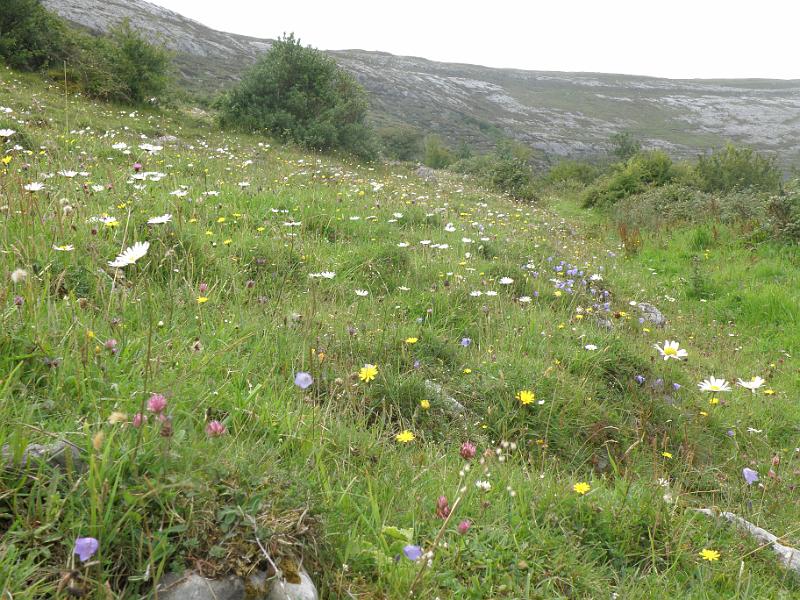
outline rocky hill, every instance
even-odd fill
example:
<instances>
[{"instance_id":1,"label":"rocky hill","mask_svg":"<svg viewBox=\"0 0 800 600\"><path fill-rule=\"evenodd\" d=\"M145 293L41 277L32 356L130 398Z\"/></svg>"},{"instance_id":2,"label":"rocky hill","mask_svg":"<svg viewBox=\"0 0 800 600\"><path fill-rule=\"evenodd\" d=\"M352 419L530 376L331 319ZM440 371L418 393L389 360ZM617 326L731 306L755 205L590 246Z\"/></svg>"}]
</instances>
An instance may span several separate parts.
<instances>
[{"instance_id":1,"label":"rocky hill","mask_svg":"<svg viewBox=\"0 0 800 600\"><path fill-rule=\"evenodd\" d=\"M731 140L779 154L782 165L796 164L800 154L800 80L676 80L624 75L527 71L435 62L424 59L357 50L342 50L329 52L342 66L352 72L372 95L372 117L377 124L409 123L428 131L438 132L451 144L466 142L478 148L488 148L499 135L510 135L551 156L590 156L604 151L610 135L621 130L632 131L650 146L663 148L678 156L689 156ZM140 0L43 0L47 6L73 22L100 32L128 17L134 27L173 50L181 79L190 90L212 94L230 84L270 46L270 40L219 32L173 12Z\"/></svg>"}]
</instances>

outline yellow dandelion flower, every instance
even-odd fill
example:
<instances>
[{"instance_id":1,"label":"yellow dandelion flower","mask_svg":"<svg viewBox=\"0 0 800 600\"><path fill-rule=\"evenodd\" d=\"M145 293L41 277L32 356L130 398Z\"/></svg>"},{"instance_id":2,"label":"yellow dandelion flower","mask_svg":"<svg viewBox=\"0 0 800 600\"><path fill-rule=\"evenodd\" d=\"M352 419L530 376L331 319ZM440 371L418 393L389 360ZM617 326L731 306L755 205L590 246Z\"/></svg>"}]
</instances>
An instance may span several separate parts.
<instances>
[{"instance_id":1,"label":"yellow dandelion flower","mask_svg":"<svg viewBox=\"0 0 800 600\"><path fill-rule=\"evenodd\" d=\"M699 556L702 559L711 562L719 560L720 556L720 552L712 549L705 549L705 548L700 551Z\"/></svg>"},{"instance_id":2,"label":"yellow dandelion flower","mask_svg":"<svg viewBox=\"0 0 800 600\"><path fill-rule=\"evenodd\" d=\"M660 454L665 458L669 459L673 458L673 456L670 452L665 451Z\"/></svg>"},{"instance_id":3,"label":"yellow dandelion flower","mask_svg":"<svg viewBox=\"0 0 800 600\"><path fill-rule=\"evenodd\" d=\"M528 405L533 403L535 399L535 392L528 390L520 390L515 396L518 401L523 405Z\"/></svg>"},{"instance_id":4,"label":"yellow dandelion flower","mask_svg":"<svg viewBox=\"0 0 800 600\"><path fill-rule=\"evenodd\" d=\"M219 223L224 223L226 220L226 218L224 217L219 217L216 222Z\"/></svg>"},{"instance_id":5,"label":"yellow dandelion flower","mask_svg":"<svg viewBox=\"0 0 800 600\"><path fill-rule=\"evenodd\" d=\"M395 436L396 441L403 443L410 443L415 439L415 435L409 430L405 430Z\"/></svg>"},{"instance_id":6,"label":"yellow dandelion flower","mask_svg":"<svg viewBox=\"0 0 800 600\"><path fill-rule=\"evenodd\" d=\"M573 485L573 490L580 495L584 495L591 490L591 485L586 482L579 482Z\"/></svg>"},{"instance_id":7,"label":"yellow dandelion flower","mask_svg":"<svg viewBox=\"0 0 800 600\"><path fill-rule=\"evenodd\" d=\"M411 345L415 344L418 342L418 338L416 337L410 337L405 339L405 343Z\"/></svg>"},{"instance_id":8,"label":"yellow dandelion flower","mask_svg":"<svg viewBox=\"0 0 800 600\"><path fill-rule=\"evenodd\" d=\"M424 399L420 401L420 406L423 410L427 410L430 409L430 402L426 399Z\"/></svg>"},{"instance_id":9,"label":"yellow dandelion flower","mask_svg":"<svg viewBox=\"0 0 800 600\"><path fill-rule=\"evenodd\" d=\"M375 379L378 372L378 368L374 365L370 364L366 364L359 370L359 379L364 382L369 382Z\"/></svg>"},{"instance_id":10,"label":"yellow dandelion flower","mask_svg":"<svg viewBox=\"0 0 800 600\"><path fill-rule=\"evenodd\" d=\"M207 302L209 297L201 296L197 298L197 304L203 304Z\"/></svg>"}]
</instances>

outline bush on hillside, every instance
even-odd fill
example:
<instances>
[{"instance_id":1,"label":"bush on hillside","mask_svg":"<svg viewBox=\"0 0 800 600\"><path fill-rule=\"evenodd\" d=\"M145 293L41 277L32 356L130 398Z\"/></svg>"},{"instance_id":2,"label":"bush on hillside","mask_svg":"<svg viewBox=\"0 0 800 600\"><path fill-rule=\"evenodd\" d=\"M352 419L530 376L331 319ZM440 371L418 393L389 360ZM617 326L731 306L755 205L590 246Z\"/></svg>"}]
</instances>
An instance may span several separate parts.
<instances>
[{"instance_id":1,"label":"bush on hillside","mask_svg":"<svg viewBox=\"0 0 800 600\"><path fill-rule=\"evenodd\" d=\"M800 190L795 182L794 189L784 194L773 197L769 203L768 210L773 227L777 236L787 241L794 243L800 243Z\"/></svg>"},{"instance_id":2,"label":"bush on hillside","mask_svg":"<svg viewBox=\"0 0 800 600\"><path fill-rule=\"evenodd\" d=\"M404 161L417 161L421 159L423 155L423 133L415 127L404 125L385 127L378 132L381 142L383 153L386 157L397 160Z\"/></svg>"},{"instance_id":3,"label":"bush on hillside","mask_svg":"<svg viewBox=\"0 0 800 600\"><path fill-rule=\"evenodd\" d=\"M624 163L617 165L612 173L599 179L587 190L583 197L583 207L610 206L623 199L643 192L650 188L662 186L676 179L680 173L668 155L662 151L648 151L637 154Z\"/></svg>"},{"instance_id":4,"label":"bush on hillside","mask_svg":"<svg viewBox=\"0 0 800 600\"><path fill-rule=\"evenodd\" d=\"M67 77L77 89L97 98L138 104L164 93L169 81L170 58L165 49L150 44L125 22L111 30L108 36L93 36L70 27L63 19L47 11L38 0L7 0L0 14L0 57L13 68L24 70L51 69L52 78L63 81L65 64Z\"/></svg>"},{"instance_id":5,"label":"bush on hillside","mask_svg":"<svg viewBox=\"0 0 800 600\"><path fill-rule=\"evenodd\" d=\"M456 158L452 151L446 146L441 138L437 135L428 135L424 141L424 154L423 163L430 168L438 169L442 169L447 167L455 162Z\"/></svg>"},{"instance_id":6,"label":"bush on hillside","mask_svg":"<svg viewBox=\"0 0 800 600\"><path fill-rule=\"evenodd\" d=\"M561 160L550 168L543 178L543 182L547 184L578 183L576 184L588 185L594 182L600 175L601 171L598 166L585 162L573 160Z\"/></svg>"},{"instance_id":7,"label":"bush on hillside","mask_svg":"<svg viewBox=\"0 0 800 600\"><path fill-rule=\"evenodd\" d=\"M46 10L38 0L4 0L2 10L0 10L0 57L12 68L30 71L41 69L58 63L66 58L67 30L62 20Z\"/></svg>"},{"instance_id":8,"label":"bush on hillside","mask_svg":"<svg viewBox=\"0 0 800 600\"><path fill-rule=\"evenodd\" d=\"M611 136L610 140L612 153L619 161L626 161L642 151L641 145L640 141L633 136L630 132L618 132Z\"/></svg>"},{"instance_id":9,"label":"bush on hillside","mask_svg":"<svg viewBox=\"0 0 800 600\"><path fill-rule=\"evenodd\" d=\"M292 33L277 40L272 47L244 76L241 83L220 100L222 126L254 132L266 132L286 141L291 141L307 148L318 150L344 149L364 158L373 158L377 152L377 145L372 131L366 122L368 103L365 91L352 76L337 66L334 60L310 46L303 46Z\"/></svg>"},{"instance_id":10,"label":"bush on hillside","mask_svg":"<svg viewBox=\"0 0 800 600\"><path fill-rule=\"evenodd\" d=\"M724 149L718 150L709 155L699 157L694 169L700 188L709 192L728 192L734 189L741 189L750 188L764 191L777 192L780 188L782 178L780 170L776 166L773 158L763 156L746 147L737 147L729 143Z\"/></svg>"},{"instance_id":11,"label":"bush on hillside","mask_svg":"<svg viewBox=\"0 0 800 600\"><path fill-rule=\"evenodd\" d=\"M96 37L82 34L73 36L69 47L68 73L74 84L93 97L132 104L140 104L163 95L166 91L169 83L169 73L171 62L169 54L164 48L152 45L131 28L126 21L111 30L108 36Z\"/></svg>"},{"instance_id":12,"label":"bush on hillside","mask_svg":"<svg viewBox=\"0 0 800 600\"><path fill-rule=\"evenodd\" d=\"M498 146L497 150L492 154L474 156L460 160L447 167L451 171L476 177L489 187L508 194L519 199L530 200L535 197L533 182L533 175L529 162L532 151L521 143L507 141L502 141Z\"/></svg>"}]
</instances>

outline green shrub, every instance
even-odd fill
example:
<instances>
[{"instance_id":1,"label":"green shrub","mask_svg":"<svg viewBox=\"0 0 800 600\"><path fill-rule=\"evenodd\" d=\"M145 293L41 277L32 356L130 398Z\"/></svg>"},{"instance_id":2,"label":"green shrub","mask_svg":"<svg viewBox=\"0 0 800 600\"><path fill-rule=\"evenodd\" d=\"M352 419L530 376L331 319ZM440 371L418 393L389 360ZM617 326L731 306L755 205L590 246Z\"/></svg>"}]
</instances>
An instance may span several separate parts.
<instances>
[{"instance_id":1,"label":"green shrub","mask_svg":"<svg viewBox=\"0 0 800 600\"><path fill-rule=\"evenodd\" d=\"M518 143L507 141L500 143L494 154L475 156L459 160L448 167L451 171L474 176L482 181L488 186L499 191L507 193L518 199L533 199L535 195L532 171L528 163L531 153L530 149Z\"/></svg>"},{"instance_id":2,"label":"green shrub","mask_svg":"<svg viewBox=\"0 0 800 600\"><path fill-rule=\"evenodd\" d=\"M421 159L423 155L423 133L415 127L403 125L382 128L378 133L380 138L384 155L395 160L406 161L417 161Z\"/></svg>"},{"instance_id":3,"label":"green shrub","mask_svg":"<svg viewBox=\"0 0 800 600\"><path fill-rule=\"evenodd\" d=\"M637 154L624 163L617 165L612 173L600 179L585 192L583 199L584 207L603 206L610 206L623 199L643 192L650 188L664 185L675 179L679 173L669 156L661 151L650 151Z\"/></svg>"},{"instance_id":4,"label":"green shrub","mask_svg":"<svg viewBox=\"0 0 800 600\"><path fill-rule=\"evenodd\" d=\"M221 125L250 131L262 131L315 150L343 149L365 158L374 158L377 150L373 132L366 123L367 103L366 93L353 77L337 66L334 60L309 46L305 47L292 34L278 39L271 48L244 76L239 85L220 100Z\"/></svg>"},{"instance_id":5,"label":"green shrub","mask_svg":"<svg viewBox=\"0 0 800 600\"><path fill-rule=\"evenodd\" d=\"M438 135L430 135L425 138L424 146L424 156L423 161L426 166L436 169L442 169L455 162L456 158L450 149L444 143Z\"/></svg>"},{"instance_id":6,"label":"green shrub","mask_svg":"<svg viewBox=\"0 0 800 600\"><path fill-rule=\"evenodd\" d=\"M550 168L550 169L543 178L545 183L550 184L567 183L574 182L585 185L593 183L599 176L601 171L598 166L585 162L573 160L561 160Z\"/></svg>"},{"instance_id":7,"label":"green shrub","mask_svg":"<svg viewBox=\"0 0 800 600\"><path fill-rule=\"evenodd\" d=\"M711 193L715 191L726 192L736 189L748 188L774 192L779 191L782 178L781 173L776 166L773 158L760 155L751 149L728 144L725 148L699 158L694 169L700 188Z\"/></svg>"},{"instance_id":8,"label":"green shrub","mask_svg":"<svg viewBox=\"0 0 800 600\"><path fill-rule=\"evenodd\" d=\"M800 191L794 190L788 193L773 197L768 205L768 209L772 224L777 236L793 243L800 243Z\"/></svg>"},{"instance_id":9,"label":"green shrub","mask_svg":"<svg viewBox=\"0 0 800 600\"><path fill-rule=\"evenodd\" d=\"M29 71L45 68L66 58L67 29L62 21L43 7L39 0L4 0L0 16L0 57L12 68Z\"/></svg>"},{"instance_id":10,"label":"green shrub","mask_svg":"<svg viewBox=\"0 0 800 600\"><path fill-rule=\"evenodd\" d=\"M641 152L641 143L629 132L619 132L612 135L610 140L612 149L612 154L621 161L626 161Z\"/></svg>"}]
</instances>

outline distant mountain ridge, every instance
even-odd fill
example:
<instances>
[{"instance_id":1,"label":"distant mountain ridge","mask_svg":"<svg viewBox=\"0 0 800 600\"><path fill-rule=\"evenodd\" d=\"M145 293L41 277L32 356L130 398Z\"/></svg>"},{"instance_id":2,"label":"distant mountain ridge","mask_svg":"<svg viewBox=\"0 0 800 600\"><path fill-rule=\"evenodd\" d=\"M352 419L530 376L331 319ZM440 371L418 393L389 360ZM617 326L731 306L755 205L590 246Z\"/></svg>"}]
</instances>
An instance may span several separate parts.
<instances>
[{"instance_id":1,"label":"distant mountain ridge","mask_svg":"<svg viewBox=\"0 0 800 600\"><path fill-rule=\"evenodd\" d=\"M339 64L354 74L370 93L372 105L371 118L379 125L407 123L439 134L452 146L463 142L480 149L489 149L500 134L513 137L548 155L583 157L605 152L611 134L626 129L644 140L647 146L662 148L679 157L689 157L732 140L764 151L777 152L782 166L797 164L800 157L800 80L675 80L623 75L529 71L435 62L426 59L359 50L329 51ZM73 22L96 31L104 31L125 18L152 40L162 42L175 53L175 61L183 83L193 90L212 94L232 84L273 41L216 31L195 21L142 0L42 0L47 7Z\"/></svg>"}]
</instances>

